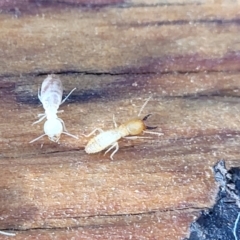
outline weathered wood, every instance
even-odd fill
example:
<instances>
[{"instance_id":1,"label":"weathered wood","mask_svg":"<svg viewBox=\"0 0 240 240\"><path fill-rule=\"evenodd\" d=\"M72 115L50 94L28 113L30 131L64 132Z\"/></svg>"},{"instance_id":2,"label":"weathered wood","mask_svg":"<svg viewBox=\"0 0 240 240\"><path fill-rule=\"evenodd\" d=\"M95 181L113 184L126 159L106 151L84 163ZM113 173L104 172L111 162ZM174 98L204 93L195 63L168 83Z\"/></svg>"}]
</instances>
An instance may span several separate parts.
<instances>
[{"instance_id":1,"label":"weathered wood","mask_svg":"<svg viewBox=\"0 0 240 240\"><path fill-rule=\"evenodd\" d=\"M239 111L240 79L239 69L238 18L239 9L238 2L204 1L199 5L194 1L92 1L87 8L84 1L66 1L62 4L23 1L19 3L2 1L0 19L0 127L0 163L1 167L0 184L0 229L7 230L13 229L18 232L16 239L172 239L180 239L187 235L189 226L200 210L210 207L214 202L217 189L211 169L215 162L224 157L229 167L240 165ZM83 151L88 139L81 134L90 132L97 127L104 129L113 128L112 117L114 113L118 124L136 116L144 101L151 95L151 99L141 115L152 114L148 121L148 125L157 126L162 136L151 135L152 139L121 140L119 150L112 161L103 153L88 155ZM32 144L28 142L43 134L43 123L31 126L43 109L37 97L38 88L46 75L54 72L62 79L65 95L74 87L78 88L60 108L65 111L59 115L64 121L69 132L79 136L79 140L62 135L59 144L52 143L45 137ZM8 238L0 235L0 239Z\"/></svg>"},{"instance_id":2,"label":"weathered wood","mask_svg":"<svg viewBox=\"0 0 240 240\"><path fill-rule=\"evenodd\" d=\"M171 239L176 240L180 237L184 237L186 231L187 231L186 227L187 223L193 219L193 216L197 214L196 212L185 212L176 211L172 212L164 213L159 213L133 216L129 215L121 216L114 217L114 216L104 218L104 222L100 221L101 217L98 217L97 221L98 225L96 227L96 221L88 227L82 227L62 229L46 229L23 231L19 232L14 239L42 239L40 240L53 239L89 239L142 239L146 238L153 239L158 239L158 237L162 237L164 239ZM0 239L9 239L9 237L3 237ZM77 224L77 219L75 220L76 224Z\"/></svg>"},{"instance_id":3,"label":"weathered wood","mask_svg":"<svg viewBox=\"0 0 240 240\"><path fill-rule=\"evenodd\" d=\"M133 214L139 216L145 214L151 216L158 212L164 215L171 211L182 211L186 209L205 208L213 204L216 189L210 167L220 158L239 159L239 145L238 128L239 102L237 98L216 96L211 96L211 85L220 86L221 92L231 94L235 81L226 84L221 80L210 83L204 80L201 87L206 94L194 97L193 92L197 93L199 89L198 80L192 84L186 98L180 97L186 89L187 80L182 88L180 80L178 87L168 88L169 75L162 82L169 95L164 90L162 95L157 96L155 91L159 92L156 78L149 78L147 84L137 78L133 79L133 84L126 85L127 81L120 81L114 76L102 76L97 88L94 84L100 76L81 76L74 74L61 77L67 93L74 85L78 88L69 99L69 102L60 107L66 111L60 115L64 120L69 131L80 136L78 141L63 135L59 144L52 143L46 137L31 145L29 141L43 133L42 124L31 126L32 122L36 120L35 116L43 110L36 99L37 89L43 77L25 77L18 83L18 78L6 78L6 82L2 81L1 94L7 98L2 98L1 107L3 111L1 122L5 128L1 133L1 163L2 175L0 179L1 188L6 190L0 193L2 201L1 207L2 217L1 225L3 229L12 228L16 229L77 227L78 226L106 225L107 229L111 216L116 216L112 223L117 229L122 216ZM151 139L137 140L123 140L120 144L120 150L116 155L114 161L109 160L109 155L103 156L103 153L92 155L86 155L83 150L87 139L80 134L89 132L97 126L106 129L112 128L112 114L115 113L118 122L123 122L132 116L136 115L145 99L149 97L149 92L153 92L153 98L146 107L143 114L149 112L154 114L148 123L159 126L158 131L165 134L160 137L155 136ZM162 228L161 223L152 234L157 236ZM183 213L183 221L193 220ZM179 232L176 239L182 234L183 229L179 225ZM128 87L130 95L126 94L125 88L120 86ZM111 94L118 85L118 93ZM190 77L202 78L201 74ZM135 224L134 218L129 224ZM172 228L166 231L172 234ZM136 95L142 93L140 98ZM106 234L111 234L111 229Z\"/></svg>"},{"instance_id":4,"label":"weathered wood","mask_svg":"<svg viewBox=\"0 0 240 240\"><path fill-rule=\"evenodd\" d=\"M0 15L1 35L0 44L1 48L0 55L1 62L0 67L0 75L8 75L30 73L44 73L64 71L91 72L128 73L132 72L137 73L184 71L226 71L239 69L238 16L240 6L232 3L226 6L219 4L200 5L196 7L189 5L167 5L130 7L126 8L116 7L101 8L101 10L76 8L65 5L58 5L54 7L43 7L33 8L34 12L21 10L14 18L12 12Z\"/></svg>"}]
</instances>

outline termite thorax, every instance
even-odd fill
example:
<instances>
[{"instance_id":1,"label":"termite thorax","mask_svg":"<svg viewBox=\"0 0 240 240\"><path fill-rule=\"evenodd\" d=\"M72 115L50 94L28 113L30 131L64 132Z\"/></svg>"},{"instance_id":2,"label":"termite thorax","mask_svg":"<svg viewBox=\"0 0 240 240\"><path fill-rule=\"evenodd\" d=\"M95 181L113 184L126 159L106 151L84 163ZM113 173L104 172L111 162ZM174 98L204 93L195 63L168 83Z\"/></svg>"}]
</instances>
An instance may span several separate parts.
<instances>
[{"instance_id":1,"label":"termite thorax","mask_svg":"<svg viewBox=\"0 0 240 240\"><path fill-rule=\"evenodd\" d=\"M49 119L54 119L58 118L57 114L57 110L55 109L50 110L52 111L47 110L45 111L46 117L49 121Z\"/></svg>"},{"instance_id":2,"label":"termite thorax","mask_svg":"<svg viewBox=\"0 0 240 240\"><path fill-rule=\"evenodd\" d=\"M47 112L46 110L46 116L47 120L50 120L58 118L57 113L57 111L53 112Z\"/></svg>"}]
</instances>

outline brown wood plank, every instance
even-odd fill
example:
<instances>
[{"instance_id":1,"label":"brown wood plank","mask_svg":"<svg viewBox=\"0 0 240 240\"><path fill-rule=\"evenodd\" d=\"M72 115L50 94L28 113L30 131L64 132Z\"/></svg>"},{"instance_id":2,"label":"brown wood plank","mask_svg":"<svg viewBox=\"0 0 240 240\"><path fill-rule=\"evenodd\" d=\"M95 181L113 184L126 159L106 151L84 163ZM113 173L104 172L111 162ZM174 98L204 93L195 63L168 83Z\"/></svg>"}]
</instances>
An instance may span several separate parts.
<instances>
[{"instance_id":1,"label":"brown wood plank","mask_svg":"<svg viewBox=\"0 0 240 240\"><path fill-rule=\"evenodd\" d=\"M199 211L213 205L217 190L211 167L220 159L225 158L228 167L240 166L239 144L239 94L239 7L238 0L226 5L226 1L174 1L90 1L88 8L83 1L70 1L30 2L26 0L21 2L7 1L1 3L0 26L0 156L1 173L0 178L0 229L17 231L16 239L179 239L187 236L190 223L198 216ZM147 125L156 126L162 136L151 135L152 139L121 140L119 150L111 161L103 152L87 156L83 149L89 139L83 136L97 127L107 130L113 128L112 114L120 124L137 115L144 101L151 95L152 97L141 116L152 113ZM37 114L44 112L37 97L38 88L47 74L55 72L62 80L65 94L77 87L66 103L59 108L65 111L59 115L64 121L69 132L79 136L79 140L62 135L59 144L51 142L45 137L32 144L28 142L42 134L44 121L34 126L30 125L37 120ZM0 234L0 239L9 239Z\"/></svg>"},{"instance_id":2,"label":"brown wood plank","mask_svg":"<svg viewBox=\"0 0 240 240\"><path fill-rule=\"evenodd\" d=\"M205 182L206 175L210 177L209 168L205 169L202 162L196 169L188 163L175 163L175 169L170 169L169 163L163 162L159 163L148 155L135 162L126 159L135 156L142 156L142 151L137 149L133 151L128 151L120 154L121 159L111 162L105 158L97 158L83 157L83 153L67 153L68 157L62 153L47 155L41 158L25 159L21 162L12 160L2 162L1 188L4 189L1 194L3 201L1 208L2 215L1 224L4 228L11 227L23 229L49 227L56 228L81 226L94 224L92 217L95 216L95 225L100 221L104 225L104 216L112 217L131 215L150 215L157 211L170 211L204 207L213 197L203 193L209 193L213 187L211 181ZM199 168L204 172L195 172Z\"/></svg>"},{"instance_id":3,"label":"brown wood plank","mask_svg":"<svg viewBox=\"0 0 240 240\"><path fill-rule=\"evenodd\" d=\"M1 35L0 44L1 48L0 55L1 62L0 67L0 75L68 71L124 73L139 72L200 71L239 70L239 50L238 35L239 29L238 22L239 4L224 5L218 4L204 4L194 8L192 5L174 6L169 5L165 6L132 7L126 8L116 7L102 8L102 10L77 8L59 5L55 7L43 7L31 10L19 12L16 18L12 12L0 15Z\"/></svg>"},{"instance_id":4,"label":"brown wood plank","mask_svg":"<svg viewBox=\"0 0 240 240\"><path fill-rule=\"evenodd\" d=\"M239 164L239 151L238 123L239 101L234 97L211 96L219 88L220 93L233 94L238 87L237 74L230 75L222 73L223 78L234 79L226 84L221 77L214 82L202 81L200 96L192 94L198 92L201 74L192 74L187 85L186 76L174 86L169 87L169 77L173 81L183 74L161 76L161 80L167 91L160 95L159 80L153 76L148 81L147 86L138 76L132 79L132 88L127 85L128 81L119 80L114 76L81 76L77 74L61 76L66 93L76 85L77 89L69 100L75 103L65 103L60 109L66 110L61 115L71 133L79 135L79 141L63 135L58 145L50 142L46 137L31 145L28 142L42 133L42 124L31 126L32 122L36 120L35 116L43 111L36 98L38 87L41 83L43 77L23 77L19 84L17 78L6 78L2 82L1 91L2 99L1 106L2 110L1 123L5 130L2 130L1 139L7 139L1 143L1 155L2 175L0 179L3 202L1 206L2 217L1 226L5 229L59 228L95 225L106 226L106 234L112 235L105 217L116 216L113 224L118 230L120 218L116 217L132 214L138 216L145 214L150 217L159 212L164 215L176 210L181 212L185 209L205 208L213 204L216 188L210 167L220 158L226 158L233 161L232 165ZM89 132L96 127L107 129L112 128L112 114L115 113L118 122L122 122L135 115L149 94L153 96L143 113L152 113L151 125L159 125L158 131L165 134L160 137L155 136L151 139L127 140L120 141L120 149L113 161L103 154L87 155L83 150L87 139L80 134ZM184 227L179 227L176 239L188 228ZM157 237L162 226L160 224L153 233ZM188 90L185 98L178 97ZM117 86L119 93L111 94ZM192 83L193 76L199 79ZM124 94L126 86L130 92ZM100 92L95 96L91 91ZM172 228L167 231L172 236ZM141 98L136 94L142 92ZM99 78L98 86L94 85ZM189 221L193 219L183 217ZM13 123L17 120L18 124Z\"/></svg>"},{"instance_id":5,"label":"brown wood plank","mask_svg":"<svg viewBox=\"0 0 240 240\"><path fill-rule=\"evenodd\" d=\"M158 141L186 137L190 138L203 134L213 134L229 132L238 132L238 99L230 97L230 95L238 96L239 83L237 74L220 74L219 79L214 74L215 80L210 82L211 76L198 74L182 75L184 74L161 76L155 75L145 76L141 77L137 75L129 77L127 75L119 77L117 76L80 76L77 74L61 76L66 93L76 86L77 89L68 100L76 102L59 107L66 111L60 115L65 122L69 132L79 135L80 139L76 142L74 139L62 136L73 144L75 148L83 148L86 141L81 134L89 132L98 127L108 129L113 127L112 118L112 114L115 114L117 121L122 123L132 117L136 116L141 106L150 95L153 95L153 99L147 106L144 112L153 114L149 120L149 124L159 126L158 132L164 132L164 136L158 137ZM2 111L2 119L1 124L6 127L2 132L2 137L7 137L11 143L7 142L2 146L2 155L7 157L11 156L15 156L12 147L16 147L20 145L31 152L37 150L27 143L43 133L43 123L32 126L31 125L36 119L37 114L43 112L43 108L39 104L37 97L37 90L44 77L24 77L18 82L19 78L5 78L6 83L2 80L2 89L1 93L2 99L1 107ZM17 121L23 129L19 129L19 125L12 124ZM221 94L228 96L230 98L221 98ZM43 139L38 142L49 142ZM97 122L95 116L99 116ZM181 94L185 99L180 98ZM217 95L212 98L211 95ZM98 85L94 84L98 81Z\"/></svg>"},{"instance_id":6,"label":"brown wood plank","mask_svg":"<svg viewBox=\"0 0 240 240\"><path fill-rule=\"evenodd\" d=\"M181 212L176 210L172 212L164 213L159 212L151 215L143 215L134 216L128 215L121 218L121 216L108 218L106 216L104 219L104 224L101 223L98 217L98 223L100 223L100 226L94 226L94 224L88 227L83 227L63 229L46 229L23 231L20 232L13 238L18 240L25 239L40 239L42 240L49 239L109 239L113 238L114 239L148 239L158 239L159 236L165 239L171 239L176 240L180 237L184 237L187 230L186 226L193 218L198 213L189 211ZM1 239L9 239L9 237L1 237ZM180 234L179 231L180 227L182 228ZM75 222L76 224L78 220L76 218Z\"/></svg>"}]
</instances>

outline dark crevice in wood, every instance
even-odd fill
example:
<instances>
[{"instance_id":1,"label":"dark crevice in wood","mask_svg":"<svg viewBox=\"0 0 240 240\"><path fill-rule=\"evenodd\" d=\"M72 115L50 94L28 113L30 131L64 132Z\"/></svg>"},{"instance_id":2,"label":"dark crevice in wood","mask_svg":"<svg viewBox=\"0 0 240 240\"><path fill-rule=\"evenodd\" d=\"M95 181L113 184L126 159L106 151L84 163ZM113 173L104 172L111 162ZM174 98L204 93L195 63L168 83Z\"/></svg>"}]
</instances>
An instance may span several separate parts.
<instances>
[{"instance_id":1,"label":"dark crevice in wood","mask_svg":"<svg viewBox=\"0 0 240 240\"><path fill-rule=\"evenodd\" d=\"M140 220L143 216L156 215L163 213L167 213L167 212L171 213L176 211L179 212L184 212L188 211L192 212L199 211L206 211L210 209L206 207L198 207L190 206L192 207L187 207L171 209L157 210L145 212L136 213L118 214L94 215L75 217L70 217L66 216L65 219L72 219L79 220L83 219L100 218L104 218L108 219L112 217L119 217L119 219L121 219L125 217L130 217L132 216L139 217ZM108 223L110 224L102 225L93 224L85 225L81 225L81 224L69 227L37 227L22 229L14 229L12 228L0 229L2 231L6 231L23 232L29 231L44 230L61 230L68 229L89 228L103 228L108 226L112 226L114 224ZM130 224L134 224L135 222L130 220ZM51 219L61 219L63 218L58 218L55 217Z\"/></svg>"},{"instance_id":2,"label":"dark crevice in wood","mask_svg":"<svg viewBox=\"0 0 240 240\"><path fill-rule=\"evenodd\" d=\"M229 94L226 91L225 93L226 89L222 89L213 91L206 92L193 94L182 95L168 96L163 98L168 99L180 98L193 100L202 99L210 99L216 97L230 97L238 99L240 98L240 96ZM228 92L230 92L230 89L227 89ZM234 91L234 89L231 89L231 91ZM237 88L236 90L238 90Z\"/></svg>"},{"instance_id":3,"label":"dark crevice in wood","mask_svg":"<svg viewBox=\"0 0 240 240\"><path fill-rule=\"evenodd\" d=\"M35 76L33 77L42 76L46 76L50 74L66 75L77 74L81 75L98 76L116 76L131 75L129 76L136 75L162 75L175 74L173 75L179 74L183 75L188 74L195 74L204 73L208 74L213 73L239 73L240 69L232 71L233 70L224 70L224 69L220 71L218 70L206 70L192 71L194 70L186 71L180 71L182 70L174 71L162 71L156 72L158 71L152 71L146 72L148 71L138 72L131 71L107 72L98 72L88 71L70 70L66 70L39 72L32 72L20 74L4 74L0 75L0 78L6 78L21 77L25 77L30 76L28 77Z\"/></svg>"},{"instance_id":4,"label":"dark crevice in wood","mask_svg":"<svg viewBox=\"0 0 240 240\"><path fill-rule=\"evenodd\" d=\"M195 1L197 2L187 3L180 3L178 2L174 3L170 3L166 2L162 3L148 4L144 3L140 4L136 3L137 4L132 3L134 4L126 3L122 4L119 6L117 7L122 8L139 8L141 7L146 8L150 7L148 8L163 7L168 7L172 6L170 7L176 6L176 7L180 6L178 7L193 6L198 6L203 5L202 2L199 2Z\"/></svg>"},{"instance_id":5,"label":"dark crevice in wood","mask_svg":"<svg viewBox=\"0 0 240 240\"><path fill-rule=\"evenodd\" d=\"M122 97L125 95L120 92L119 95L117 93L113 94L112 95L109 91L105 91L100 89L99 90L87 89L88 90L80 91L76 91L71 95L71 99L68 99L67 104L80 103L94 102L98 102L99 100L103 101L107 101L112 98L117 99L121 96ZM161 99L165 100L169 99L173 100L174 99L185 99L192 100L192 101L201 99L202 100L213 100L217 97L223 99L227 97L230 97L231 99L235 99L237 104L239 98L240 100L240 96L231 94L231 91L229 94L224 91L226 90L222 90L220 91L209 91L209 93L200 93L184 95L164 96L161 97ZM30 96L20 95L22 96L17 96L17 102L24 104L33 105L39 105L39 100L37 96ZM45 110L41 110L39 111L43 111Z\"/></svg>"},{"instance_id":6,"label":"dark crevice in wood","mask_svg":"<svg viewBox=\"0 0 240 240\"><path fill-rule=\"evenodd\" d=\"M119 27L123 26L134 27L141 27L160 26L165 26L170 25L175 26L180 25L199 24L205 24L210 25L208 24L224 25L231 24L240 25L240 19L238 18L234 18L236 19L208 19L190 20L181 20L167 21L163 21L153 22L155 21L148 22L134 23L124 24L122 25L118 24Z\"/></svg>"}]
</instances>

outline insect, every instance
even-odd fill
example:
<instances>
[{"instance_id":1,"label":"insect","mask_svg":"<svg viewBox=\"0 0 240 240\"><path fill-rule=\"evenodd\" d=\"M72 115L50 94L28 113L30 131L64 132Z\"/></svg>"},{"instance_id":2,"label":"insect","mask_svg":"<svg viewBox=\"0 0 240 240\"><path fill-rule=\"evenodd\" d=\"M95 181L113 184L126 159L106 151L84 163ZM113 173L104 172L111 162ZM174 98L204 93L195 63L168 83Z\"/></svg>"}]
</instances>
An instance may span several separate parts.
<instances>
[{"instance_id":1,"label":"insect","mask_svg":"<svg viewBox=\"0 0 240 240\"><path fill-rule=\"evenodd\" d=\"M59 106L65 102L70 95L76 88L74 88L62 101L63 89L62 83L61 81L56 75L52 74L53 75L48 75L46 79L43 82L41 88L41 93L40 95L40 90L38 88L38 97L42 104L45 111L45 113L39 114L37 116L41 118L32 124L33 125L40 122L45 118L47 118L47 120L44 124L44 134L29 142L32 143L38 140L44 136L47 135L51 141L56 142L60 139L60 135L63 133L74 138L78 139L78 137L71 134L67 132L64 122L62 119L58 118L57 113L63 112L63 110L59 111L58 110Z\"/></svg>"},{"instance_id":2,"label":"insect","mask_svg":"<svg viewBox=\"0 0 240 240\"><path fill-rule=\"evenodd\" d=\"M149 138L147 137L136 136L143 133L148 133L152 134L163 135L160 133L148 131L145 130L154 129L158 127L152 127L145 125L144 121L146 121L151 114L146 115L143 119L140 119L139 117L144 108L148 102L151 98L150 96L145 103L143 105L140 110L138 114L138 118L132 119L122 124L118 127L113 116L113 120L115 128L110 130L104 131L102 129L98 128L94 129L90 134L83 136L89 137L98 131L100 133L99 134L90 139L85 148L86 153L90 154L99 152L109 147L105 153L104 155L108 152L114 148L116 148L115 149L110 156L110 157L113 161L113 159L114 154L119 150L118 140L122 138L136 139L137 138Z\"/></svg>"}]
</instances>

